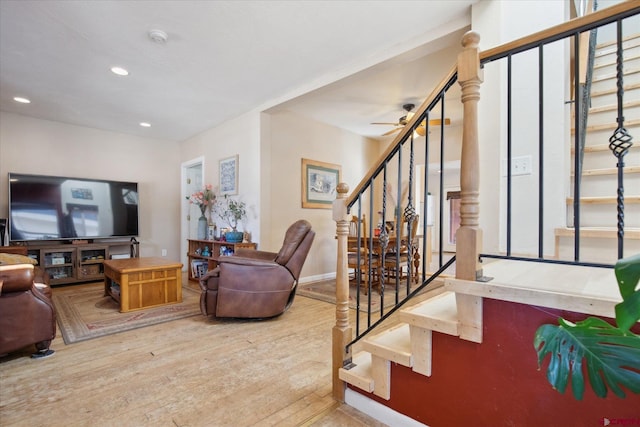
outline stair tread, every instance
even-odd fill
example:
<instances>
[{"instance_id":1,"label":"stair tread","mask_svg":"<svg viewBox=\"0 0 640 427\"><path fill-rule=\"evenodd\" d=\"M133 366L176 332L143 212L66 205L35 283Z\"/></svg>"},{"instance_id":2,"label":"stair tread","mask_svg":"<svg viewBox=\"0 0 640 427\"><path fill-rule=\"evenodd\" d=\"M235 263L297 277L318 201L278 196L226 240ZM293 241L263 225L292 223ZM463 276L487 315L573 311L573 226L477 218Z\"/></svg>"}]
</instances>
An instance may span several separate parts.
<instances>
[{"instance_id":1,"label":"stair tread","mask_svg":"<svg viewBox=\"0 0 640 427\"><path fill-rule=\"evenodd\" d=\"M459 325L457 313L456 297L454 292L445 292L441 294L417 304L410 308L401 311L399 316L400 320L412 325L431 330L457 336L459 335Z\"/></svg>"},{"instance_id":2,"label":"stair tread","mask_svg":"<svg viewBox=\"0 0 640 427\"><path fill-rule=\"evenodd\" d=\"M604 130L608 130L615 131L618 127L618 123L614 121L609 123L587 126L586 131L587 133L591 132L595 132ZM624 122L624 126L627 130L632 127L640 125L640 120L627 120ZM572 135L575 134L575 128L572 128L571 131Z\"/></svg>"},{"instance_id":3,"label":"stair tread","mask_svg":"<svg viewBox=\"0 0 640 427\"><path fill-rule=\"evenodd\" d=\"M593 81L594 84L600 82L602 82L606 80L617 79L617 75L616 71L611 73L603 74L597 77L594 77L592 81ZM640 68L629 68L623 70L623 76L627 78L632 75L635 74L640 73Z\"/></svg>"},{"instance_id":4,"label":"stair tread","mask_svg":"<svg viewBox=\"0 0 640 427\"><path fill-rule=\"evenodd\" d=\"M608 61L604 60L603 59L604 56L608 56L610 54L604 54L606 55L601 55L597 58L604 61L597 63L599 64L594 64L594 70L615 66L616 65L616 61L615 57ZM625 62L633 61L639 59L640 59L640 54L637 54L633 55L629 55L624 58ZM636 47L638 46L633 46Z\"/></svg>"},{"instance_id":5,"label":"stair tread","mask_svg":"<svg viewBox=\"0 0 640 427\"><path fill-rule=\"evenodd\" d=\"M617 228L611 227L581 227L581 237L592 237L613 238L617 238ZM561 237L573 237L575 234L575 228L558 228L554 229L555 235ZM624 233L625 238L636 239L640 239L640 228L625 228Z\"/></svg>"},{"instance_id":6,"label":"stair tread","mask_svg":"<svg viewBox=\"0 0 640 427\"><path fill-rule=\"evenodd\" d=\"M585 146L584 152L587 153L594 152L611 151L609 147L609 144L598 144L596 145L591 145ZM640 145L639 144L635 144L630 147L630 150L635 150L640 149ZM575 152L573 147L572 145L571 150L572 154Z\"/></svg>"},{"instance_id":7,"label":"stair tread","mask_svg":"<svg viewBox=\"0 0 640 427\"><path fill-rule=\"evenodd\" d=\"M596 46L597 55L600 54L607 54L612 53L605 50L613 48L611 52L616 52L617 46L617 40L608 41L599 43ZM634 33L623 37L623 44L627 46L631 45L632 46L636 46L640 45L635 43L640 41L640 33Z\"/></svg>"},{"instance_id":8,"label":"stair tread","mask_svg":"<svg viewBox=\"0 0 640 427\"><path fill-rule=\"evenodd\" d=\"M580 204L613 204L617 203L617 196L592 196L590 197L580 197ZM640 195L625 195L624 200L625 204L636 204L640 203ZM575 198L571 197L567 197L567 204L573 204Z\"/></svg>"},{"instance_id":9,"label":"stair tread","mask_svg":"<svg viewBox=\"0 0 640 427\"><path fill-rule=\"evenodd\" d=\"M618 168L600 168L598 169L593 169L583 170L582 176L590 176L611 175L617 175L618 171ZM640 166L628 166L623 169L625 174L640 173ZM572 177L574 174L572 171Z\"/></svg>"},{"instance_id":10,"label":"stair tread","mask_svg":"<svg viewBox=\"0 0 640 427\"><path fill-rule=\"evenodd\" d=\"M340 379L348 383L365 391L370 392L374 392L374 381L371 372L371 360L370 353L362 351L353 356L352 360L355 366L350 369L340 368L338 374Z\"/></svg>"},{"instance_id":11,"label":"stair tread","mask_svg":"<svg viewBox=\"0 0 640 427\"><path fill-rule=\"evenodd\" d=\"M612 111L617 111L617 104L610 104L597 107L593 107L589 109L589 114ZM640 100L635 101L631 101L625 102L624 101L623 106L625 110L636 107L640 106Z\"/></svg>"},{"instance_id":12,"label":"stair tread","mask_svg":"<svg viewBox=\"0 0 640 427\"><path fill-rule=\"evenodd\" d=\"M617 87L610 87L612 88L605 89L598 91L592 91L591 94L591 99L593 99L597 97L600 97L617 93ZM624 87L624 91L627 92L640 88L640 83L633 83L631 84L625 84Z\"/></svg>"},{"instance_id":13,"label":"stair tread","mask_svg":"<svg viewBox=\"0 0 640 427\"><path fill-rule=\"evenodd\" d=\"M408 324L400 324L364 340L363 345L363 349L378 356L399 364L409 367L413 366L412 358L410 336L410 328Z\"/></svg>"}]
</instances>

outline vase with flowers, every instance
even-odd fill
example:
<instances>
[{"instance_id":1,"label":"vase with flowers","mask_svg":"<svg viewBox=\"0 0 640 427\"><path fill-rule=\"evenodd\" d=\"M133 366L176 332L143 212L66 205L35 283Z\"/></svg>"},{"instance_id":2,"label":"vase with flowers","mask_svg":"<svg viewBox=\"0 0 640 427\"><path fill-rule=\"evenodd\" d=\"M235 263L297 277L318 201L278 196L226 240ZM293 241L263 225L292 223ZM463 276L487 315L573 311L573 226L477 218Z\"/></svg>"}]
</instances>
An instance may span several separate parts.
<instances>
[{"instance_id":1,"label":"vase with flowers","mask_svg":"<svg viewBox=\"0 0 640 427\"><path fill-rule=\"evenodd\" d=\"M237 243L242 241L243 237L243 232L237 231L238 222L246 218L246 206L245 202L239 201L229 197L228 195L225 195L216 206L216 214L222 219L232 228L232 231L226 233L226 241Z\"/></svg>"},{"instance_id":2,"label":"vase with flowers","mask_svg":"<svg viewBox=\"0 0 640 427\"><path fill-rule=\"evenodd\" d=\"M201 211L201 215L198 220L198 226L197 239L204 240L207 238L207 233L208 221L205 215L208 209L210 213L212 208L216 202L216 197L211 184L206 184L202 190L194 192L191 196L186 197L190 204L197 205Z\"/></svg>"}]
</instances>

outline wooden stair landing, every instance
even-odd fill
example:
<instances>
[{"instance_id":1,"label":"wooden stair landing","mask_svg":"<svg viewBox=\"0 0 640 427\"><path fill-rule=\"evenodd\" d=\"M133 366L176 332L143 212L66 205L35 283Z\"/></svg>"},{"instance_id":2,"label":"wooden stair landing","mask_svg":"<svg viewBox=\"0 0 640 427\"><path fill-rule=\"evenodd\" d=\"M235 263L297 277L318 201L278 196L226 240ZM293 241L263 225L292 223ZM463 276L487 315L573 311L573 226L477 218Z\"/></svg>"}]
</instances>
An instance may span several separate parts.
<instances>
[{"instance_id":1,"label":"wooden stair landing","mask_svg":"<svg viewBox=\"0 0 640 427\"><path fill-rule=\"evenodd\" d=\"M463 338L465 328L482 331L482 299L487 298L559 309L607 317L614 317L614 305L621 301L613 269L510 260L484 260L483 275L494 278L488 282L467 281L448 277L445 281L444 291L399 312L397 319L401 322L362 341L362 350L353 356L353 366L340 369L339 378L353 386L388 400L391 396L391 362L411 368L414 372L429 377L432 371L432 333L442 333ZM478 343L482 342L481 334L466 340Z\"/></svg>"}]
</instances>

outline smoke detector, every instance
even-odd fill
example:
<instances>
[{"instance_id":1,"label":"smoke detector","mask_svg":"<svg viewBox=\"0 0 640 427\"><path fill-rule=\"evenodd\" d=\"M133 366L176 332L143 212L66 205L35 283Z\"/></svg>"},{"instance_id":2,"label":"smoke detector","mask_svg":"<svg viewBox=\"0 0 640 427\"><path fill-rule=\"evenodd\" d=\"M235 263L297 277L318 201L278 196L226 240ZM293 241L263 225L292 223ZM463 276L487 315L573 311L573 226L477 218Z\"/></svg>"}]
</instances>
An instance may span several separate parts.
<instances>
[{"instance_id":1,"label":"smoke detector","mask_svg":"<svg viewBox=\"0 0 640 427\"><path fill-rule=\"evenodd\" d=\"M148 34L149 38L153 41L159 44L163 44L167 42L168 37L167 33L161 30L157 29L153 29L148 32Z\"/></svg>"}]
</instances>

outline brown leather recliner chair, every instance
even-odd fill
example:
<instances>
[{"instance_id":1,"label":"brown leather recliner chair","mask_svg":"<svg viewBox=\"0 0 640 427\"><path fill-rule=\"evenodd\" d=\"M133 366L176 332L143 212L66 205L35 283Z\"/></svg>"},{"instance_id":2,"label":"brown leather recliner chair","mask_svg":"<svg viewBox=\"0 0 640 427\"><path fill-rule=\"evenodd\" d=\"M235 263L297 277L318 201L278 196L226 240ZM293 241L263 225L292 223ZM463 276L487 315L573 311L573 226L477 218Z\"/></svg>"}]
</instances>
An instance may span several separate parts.
<instances>
[{"instance_id":1,"label":"brown leather recliner chair","mask_svg":"<svg viewBox=\"0 0 640 427\"><path fill-rule=\"evenodd\" d=\"M285 235L283 245L278 253L245 249L238 249L233 256L221 257L218 261L219 265L200 279L200 286L202 290L200 303L202 314L218 317L253 318L268 318L282 314L293 302L300 273L315 236L308 221L299 220L289 227Z\"/></svg>"},{"instance_id":2,"label":"brown leather recliner chair","mask_svg":"<svg viewBox=\"0 0 640 427\"><path fill-rule=\"evenodd\" d=\"M29 264L17 264L0 266L0 356L34 344L38 352L31 356L40 358L54 353L48 348L56 333L56 325L55 310L50 297L51 293L48 286L40 285L44 290L39 289L34 279L34 266Z\"/></svg>"}]
</instances>

